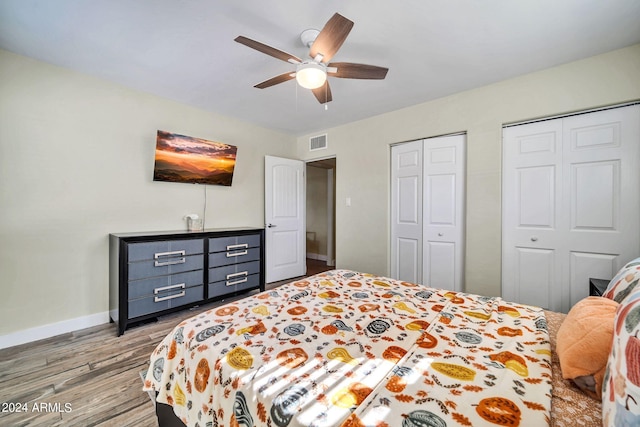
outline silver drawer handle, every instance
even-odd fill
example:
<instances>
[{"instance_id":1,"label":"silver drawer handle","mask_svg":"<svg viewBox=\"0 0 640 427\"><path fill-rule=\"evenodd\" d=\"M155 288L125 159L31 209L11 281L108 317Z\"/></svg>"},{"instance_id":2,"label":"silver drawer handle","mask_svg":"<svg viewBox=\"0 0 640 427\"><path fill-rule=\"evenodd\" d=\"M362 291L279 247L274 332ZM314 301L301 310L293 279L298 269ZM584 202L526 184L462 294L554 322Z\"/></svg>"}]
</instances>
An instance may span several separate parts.
<instances>
[{"instance_id":1,"label":"silver drawer handle","mask_svg":"<svg viewBox=\"0 0 640 427\"><path fill-rule=\"evenodd\" d=\"M171 295L164 297L157 297L159 296L154 297L154 302L159 302L172 299L179 298L185 296L185 292L184 290L177 294Z\"/></svg>"},{"instance_id":2,"label":"silver drawer handle","mask_svg":"<svg viewBox=\"0 0 640 427\"><path fill-rule=\"evenodd\" d=\"M227 251L235 249L243 248L244 249L248 248L248 244L246 243L242 244L230 245L229 244L226 248Z\"/></svg>"},{"instance_id":3,"label":"silver drawer handle","mask_svg":"<svg viewBox=\"0 0 640 427\"><path fill-rule=\"evenodd\" d=\"M186 285L185 283L181 283L181 284L170 285L168 286L157 288L154 289L154 294L156 294L156 295L161 292L174 289L185 289Z\"/></svg>"},{"instance_id":4,"label":"silver drawer handle","mask_svg":"<svg viewBox=\"0 0 640 427\"><path fill-rule=\"evenodd\" d=\"M186 262L185 253L185 249L180 251L175 251L159 253L155 253L154 256L155 261L154 266L164 266L184 263ZM175 260L159 261L159 257L169 257L172 256L181 256L181 258Z\"/></svg>"},{"instance_id":5,"label":"silver drawer handle","mask_svg":"<svg viewBox=\"0 0 640 427\"><path fill-rule=\"evenodd\" d=\"M248 251L246 250L243 251L231 253L229 252L226 253L226 257L234 257L248 254Z\"/></svg>"},{"instance_id":6,"label":"silver drawer handle","mask_svg":"<svg viewBox=\"0 0 640 427\"><path fill-rule=\"evenodd\" d=\"M226 286L231 286L247 282L248 281L248 277L242 277L244 278L231 282L227 281L226 284Z\"/></svg>"},{"instance_id":7,"label":"silver drawer handle","mask_svg":"<svg viewBox=\"0 0 640 427\"><path fill-rule=\"evenodd\" d=\"M243 272L240 272L229 274L226 276L227 281L228 280L235 277L242 276L248 276L248 271L241 271Z\"/></svg>"}]
</instances>

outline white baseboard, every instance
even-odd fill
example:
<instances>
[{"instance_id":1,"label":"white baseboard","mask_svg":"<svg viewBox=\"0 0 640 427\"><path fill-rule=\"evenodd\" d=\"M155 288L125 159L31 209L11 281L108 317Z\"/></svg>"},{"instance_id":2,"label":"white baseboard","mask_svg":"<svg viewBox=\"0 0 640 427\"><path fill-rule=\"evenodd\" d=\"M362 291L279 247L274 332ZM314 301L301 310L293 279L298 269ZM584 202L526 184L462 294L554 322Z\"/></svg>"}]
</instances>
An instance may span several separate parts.
<instances>
[{"instance_id":1,"label":"white baseboard","mask_svg":"<svg viewBox=\"0 0 640 427\"><path fill-rule=\"evenodd\" d=\"M311 253L307 252L306 257L310 259L318 260L323 261L327 261L327 255L323 254L319 254Z\"/></svg>"},{"instance_id":2,"label":"white baseboard","mask_svg":"<svg viewBox=\"0 0 640 427\"><path fill-rule=\"evenodd\" d=\"M6 348L39 340L52 337L58 335L83 329L107 323L110 321L109 317L109 313L106 311L104 312L40 326L0 336L0 349Z\"/></svg>"}]
</instances>

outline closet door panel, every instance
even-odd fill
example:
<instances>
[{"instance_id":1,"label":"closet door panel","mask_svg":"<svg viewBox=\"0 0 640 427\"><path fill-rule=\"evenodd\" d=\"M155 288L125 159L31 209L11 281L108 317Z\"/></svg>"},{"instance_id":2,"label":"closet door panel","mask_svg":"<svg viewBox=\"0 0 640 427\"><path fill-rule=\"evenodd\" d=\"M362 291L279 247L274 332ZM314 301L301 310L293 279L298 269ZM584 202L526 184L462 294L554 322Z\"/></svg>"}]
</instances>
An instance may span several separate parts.
<instances>
[{"instance_id":1,"label":"closet door panel","mask_svg":"<svg viewBox=\"0 0 640 427\"><path fill-rule=\"evenodd\" d=\"M640 126L640 106L636 105L582 114L505 128L503 134L503 263L502 286L503 298L565 312L589 294L589 278L610 279L620 267L640 254ZM529 269L529 265L537 266L539 273ZM534 282L526 278L531 274L536 278Z\"/></svg>"},{"instance_id":2,"label":"closet door panel","mask_svg":"<svg viewBox=\"0 0 640 427\"><path fill-rule=\"evenodd\" d=\"M422 163L423 155L422 140L408 143L392 146L391 153L391 277L413 283L422 283L422 229L423 225L422 200Z\"/></svg>"},{"instance_id":3,"label":"closet door panel","mask_svg":"<svg viewBox=\"0 0 640 427\"><path fill-rule=\"evenodd\" d=\"M456 246L455 242L440 242L432 241L427 243L428 247L426 251L428 258L425 262L431 267L425 271L426 276L424 280L426 285L441 289L456 290L454 286L456 279L456 269L457 265L456 258Z\"/></svg>"},{"instance_id":4,"label":"closet door panel","mask_svg":"<svg viewBox=\"0 0 640 427\"><path fill-rule=\"evenodd\" d=\"M640 105L612 109L568 117L563 120L563 193L567 248L563 262L566 267L569 292L569 307L589 295L589 277L606 279L611 278L620 267L640 253L640 138Z\"/></svg>"},{"instance_id":5,"label":"closet door panel","mask_svg":"<svg viewBox=\"0 0 640 427\"><path fill-rule=\"evenodd\" d=\"M463 291L464 271L464 188L466 135L452 135L433 138L424 140L424 226L423 233L424 249L423 278L433 287L455 291Z\"/></svg>"},{"instance_id":6,"label":"closet door panel","mask_svg":"<svg viewBox=\"0 0 640 427\"><path fill-rule=\"evenodd\" d=\"M621 260L620 255L610 254L603 254L588 252L582 252L572 251L570 254L570 291L572 298L576 300L572 305L589 295L588 289L584 289L584 283L588 284L590 278L603 279L608 279L613 278L616 273L620 268L619 266L630 260Z\"/></svg>"},{"instance_id":7,"label":"closet door panel","mask_svg":"<svg viewBox=\"0 0 640 427\"><path fill-rule=\"evenodd\" d=\"M423 283L437 288L462 291L464 276L464 183L466 135L450 135L395 145L391 149L391 277L415 283Z\"/></svg>"},{"instance_id":8,"label":"closet door panel","mask_svg":"<svg viewBox=\"0 0 640 427\"><path fill-rule=\"evenodd\" d=\"M418 256L420 252L421 241L417 239L397 238L395 242L395 257L394 262L400 274L399 279L405 281L412 283L421 283L420 260Z\"/></svg>"},{"instance_id":9,"label":"closet door panel","mask_svg":"<svg viewBox=\"0 0 640 427\"><path fill-rule=\"evenodd\" d=\"M554 298L557 287L556 251L553 249L541 249L526 247L517 247L515 250L515 266L516 275L513 282L515 298L516 301L526 301L527 304L538 306L548 309L554 310L558 307L553 307Z\"/></svg>"},{"instance_id":10,"label":"closet door panel","mask_svg":"<svg viewBox=\"0 0 640 427\"><path fill-rule=\"evenodd\" d=\"M543 307L552 310L560 309L563 299L562 288L555 285L561 274L561 266L556 259L563 243L557 233L561 201L561 177L562 121L558 119L503 129L503 236L502 295L505 299Z\"/></svg>"}]
</instances>

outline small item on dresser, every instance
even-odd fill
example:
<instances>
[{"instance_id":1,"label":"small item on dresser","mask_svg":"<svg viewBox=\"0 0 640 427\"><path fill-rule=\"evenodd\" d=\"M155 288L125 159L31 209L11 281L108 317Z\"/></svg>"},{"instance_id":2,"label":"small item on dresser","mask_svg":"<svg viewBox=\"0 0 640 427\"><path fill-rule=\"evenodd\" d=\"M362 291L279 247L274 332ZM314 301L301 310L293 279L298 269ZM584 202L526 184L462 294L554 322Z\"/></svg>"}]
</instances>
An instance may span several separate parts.
<instances>
[{"instance_id":1,"label":"small item on dresser","mask_svg":"<svg viewBox=\"0 0 640 427\"><path fill-rule=\"evenodd\" d=\"M203 229L203 219L201 218L196 214L189 214L182 218L187 220L187 227L188 231L202 231Z\"/></svg>"},{"instance_id":2,"label":"small item on dresser","mask_svg":"<svg viewBox=\"0 0 640 427\"><path fill-rule=\"evenodd\" d=\"M614 324L614 317L619 303L605 298L590 296L580 301L571 309L558 331L557 338L557 351L562 371L563 378L572 380L583 391L588 395L596 399L601 400L603 378L611 346Z\"/></svg>"}]
</instances>

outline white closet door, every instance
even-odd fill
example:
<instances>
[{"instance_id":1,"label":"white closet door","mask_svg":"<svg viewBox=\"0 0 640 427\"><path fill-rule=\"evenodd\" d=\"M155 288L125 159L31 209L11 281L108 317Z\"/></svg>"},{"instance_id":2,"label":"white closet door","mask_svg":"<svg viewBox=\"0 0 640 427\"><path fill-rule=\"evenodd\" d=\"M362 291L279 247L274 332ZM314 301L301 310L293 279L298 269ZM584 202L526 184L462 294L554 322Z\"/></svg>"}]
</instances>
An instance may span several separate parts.
<instances>
[{"instance_id":1,"label":"white closet door","mask_svg":"<svg viewBox=\"0 0 640 427\"><path fill-rule=\"evenodd\" d=\"M566 266L563 282L567 284L570 307L587 296L589 277L611 279L623 265L640 254L640 105L568 117L563 122L563 197L564 226L567 231L567 246L562 264Z\"/></svg>"},{"instance_id":2,"label":"white closet door","mask_svg":"<svg viewBox=\"0 0 640 427\"><path fill-rule=\"evenodd\" d=\"M391 188L391 276L404 281L425 284L437 288L461 291L463 287L464 257L464 205L465 135L452 135L400 144L392 147Z\"/></svg>"},{"instance_id":3,"label":"white closet door","mask_svg":"<svg viewBox=\"0 0 640 427\"><path fill-rule=\"evenodd\" d=\"M465 135L453 135L424 140L423 213L424 222L423 229L423 283L438 288L459 291L463 291L464 253L463 249L464 235L464 207Z\"/></svg>"},{"instance_id":4,"label":"white closet door","mask_svg":"<svg viewBox=\"0 0 640 427\"><path fill-rule=\"evenodd\" d=\"M502 286L503 298L567 313L572 305L588 295L589 277L608 279L625 263L640 254L640 149L640 106L630 106L506 128L503 133L503 265Z\"/></svg>"},{"instance_id":5,"label":"white closet door","mask_svg":"<svg viewBox=\"0 0 640 427\"><path fill-rule=\"evenodd\" d=\"M413 283L422 283L422 183L423 141L415 141L408 143L392 146L391 153L391 247L391 277Z\"/></svg>"},{"instance_id":6,"label":"white closet door","mask_svg":"<svg viewBox=\"0 0 640 427\"><path fill-rule=\"evenodd\" d=\"M503 248L502 295L504 299L525 303L559 311L562 305L562 288L561 284L562 268L557 255L561 243L559 207L562 203L561 185L562 173L562 119L541 122L506 128L503 132Z\"/></svg>"}]
</instances>

